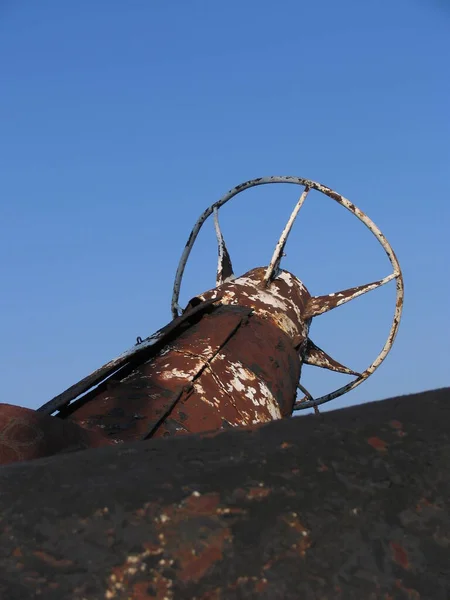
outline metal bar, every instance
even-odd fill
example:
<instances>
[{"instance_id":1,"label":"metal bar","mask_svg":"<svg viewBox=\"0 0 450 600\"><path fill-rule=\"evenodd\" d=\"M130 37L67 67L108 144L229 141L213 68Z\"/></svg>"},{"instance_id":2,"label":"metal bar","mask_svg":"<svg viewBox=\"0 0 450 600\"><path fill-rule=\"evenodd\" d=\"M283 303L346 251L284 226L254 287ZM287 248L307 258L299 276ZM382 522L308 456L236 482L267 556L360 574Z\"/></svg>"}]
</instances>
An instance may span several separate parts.
<instances>
[{"instance_id":1,"label":"metal bar","mask_svg":"<svg viewBox=\"0 0 450 600\"><path fill-rule=\"evenodd\" d=\"M271 260L264 277L264 286L266 286L276 277L281 261L286 243L296 218L311 188L307 187L306 186L304 191L300 197L278 241Z\"/></svg>"}]
</instances>

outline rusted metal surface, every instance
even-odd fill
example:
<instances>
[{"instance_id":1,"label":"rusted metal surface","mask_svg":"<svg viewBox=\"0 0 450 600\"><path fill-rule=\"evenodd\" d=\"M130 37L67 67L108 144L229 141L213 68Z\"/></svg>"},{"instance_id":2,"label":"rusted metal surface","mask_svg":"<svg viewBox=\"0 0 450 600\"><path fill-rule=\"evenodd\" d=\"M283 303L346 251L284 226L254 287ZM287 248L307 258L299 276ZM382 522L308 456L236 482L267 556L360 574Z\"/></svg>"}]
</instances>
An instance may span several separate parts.
<instances>
[{"instance_id":1,"label":"rusted metal surface","mask_svg":"<svg viewBox=\"0 0 450 600\"><path fill-rule=\"evenodd\" d=\"M103 382L109 377L127 367L135 361L149 360L156 353L158 349L179 332L180 328L184 327L200 314L208 310L213 302L205 302L204 304L194 307L186 312L181 316L174 319L164 327L153 334L116 358L110 361L36 410L47 414L51 414L62 408L82 394L86 392L93 387Z\"/></svg>"},{"instance_id":2,"label":"rusted metal surface","mask_svg":"<svg viewBox=\"0 0 450 600\"><path fill-rule=\"evenodd\" d=\"M370 219L349 201L324 185L296 177L271 177L253 180L236 187L205 211L194 226L182 255L175 278L171 308L174 318L168 325L111 361L39 408L37 412L71 422L73 436L79 435L81 447L88 438L97 446L145 439L219 430L231 427L255 425L290 416L294 411L322 404L358 386L374 372L389 352L398 329L403 301L403 281L397 258L383 235ZM285 247L297 216L311 189L324 193L349 211L368 227L386 251L394 273L376 282L322 296L312 296L299 278L280 268ZM241 192L251 187L275 183L288 183L304 186L304 190L294 208L278 241L268 266L258 267L236 278L232 263L219 223L218 209ZM340 363L311 341L309 331L313 319L393 280L398 284L394 319L387 341L375 361L360 373ZM218 263L215 288L192 299L183 312L178 304L182 276L190 253L203 223L213 214L218 248ZM352 382L320 398L315 398L299 383L303 364L311 365L356 376ZM297 389L304 390L304 398L297 399Z\"/></svg>"},{"instance_id":3,"label":"rusted metal surface","mask_svg":"<svg viewBox=\"0 0 450 600\"><path fill-rule=\"evenodd\" d=\"M6 464L14 462L23 461L66 452L71 452L110 444L110 440L105 440L103 435L88 431L71 422L53 418L39 413L31 409L5 404L0 404L0 464Z\"/></svg>"},{"instance_id":4,"label":"rusted metal surface","mask_svg":"<svg viewBox=\"0 0 450 600\"><path fill-rule=\"evenodd\" d=\"M234 600L241 597L268 600L296 600L303 598L354 600L447 600L450 596L450 565L448 558L450 539L450 431L450 388L356 407L320 415L279 421L255 429L231 430L215 436L181 436L170 441L157 440L50 458L0 469L0 597L9 600L129 600Z\"/></svg>"},{"instance_id":5,"label":"rusted metal surface","mask_svg":"<svg viewBox=\"0 0 450 600\"><path fill-rule=\"evenodd\" d=\"M103 431L109 439L128 441L150 436L157 437L222 429L227 427L253 425L288 416L292 413L301 366L301 356L298 351L307 338L308 323L301 317L310 295L302 284L286 271L282 273L270 290L260 290L265 269L257 269L220 287L220 305L166 346L150 361L136 367L132 373L113 383L99 395L76 403L68 410L69 418L85 428ZM195 301L214 301L219 295L217 288L198 297Z\"/></svg>"}]
</instances>

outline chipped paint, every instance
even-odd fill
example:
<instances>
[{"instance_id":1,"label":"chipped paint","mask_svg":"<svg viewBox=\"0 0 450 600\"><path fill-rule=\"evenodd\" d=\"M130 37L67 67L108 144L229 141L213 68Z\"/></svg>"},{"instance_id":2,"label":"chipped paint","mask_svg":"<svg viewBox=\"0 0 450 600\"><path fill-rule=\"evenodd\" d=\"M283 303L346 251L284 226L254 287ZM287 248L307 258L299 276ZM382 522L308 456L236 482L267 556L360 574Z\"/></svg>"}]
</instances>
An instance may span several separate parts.
<instances>
[{"instance_id":1,"label":"chipped paint","mask_svg":"<svg viewBox=\"0 0 450 600\"><path fill-rule=\"evenodd\" d=\"M139 336L136 345L45 404L37 411L49 415L56 413L58 419L72 425L73 435L80 439L80 449L87 442L99 446L157 437L211 432L231 427L252 426L289 416L296 410L317 406L353 389L373 374L390 350L399 326L403 300L403 281L397 258L384 236L371 220L350 201L323 185L303 178L274 176L249 181L233 189L204 212L194 226L182 254L175 278L172 297L173 321L143 341ZM311 189L321 192L345 208L368 228L387 253L394 271L382 280L322 296L312 296L301 280L280 267L285 247L297 216ZM305 187L276 244L269 265L255 268L238 277L234 276L231 259L219 224L218 209L239 193L254 186L286 182ZM360 373L343 365L327 354L309 339L309 330L313 319L396 279L397 295L393 323L384 347L370 366ZM181 282L188 258L203 223L213 214L218 250L216 287L193 298L180 316L179 297ZM353 381L320 398L315 398L299 383L303 363L355 376ZM0 440L5 448L6 462L39 456L40 440L34 440L30 452L22 453L17 435L10 437L11 422L0 431ZM303 390L305 397L297 400L297 388ZM16 445L8 447L11 438ZM405 434L398 428L398 437ZM35 428L34 433L41 435L40 430Z\"/></svg>"}]
</instances>

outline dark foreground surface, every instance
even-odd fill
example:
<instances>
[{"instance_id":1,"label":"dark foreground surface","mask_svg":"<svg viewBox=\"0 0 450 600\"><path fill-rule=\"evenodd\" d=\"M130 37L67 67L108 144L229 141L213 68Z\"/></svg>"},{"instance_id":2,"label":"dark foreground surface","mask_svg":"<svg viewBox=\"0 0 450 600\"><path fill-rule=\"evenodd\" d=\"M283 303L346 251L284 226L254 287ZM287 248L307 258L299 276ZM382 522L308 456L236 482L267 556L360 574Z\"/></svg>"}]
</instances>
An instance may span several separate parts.
<instances>
[{"instance_id":1,"label":"dark foreground surface","mask_svg":"<svg viewBox=\"0 0 450 600\"><path fill-rule=\"evenodd\" d=\"M187 599L218 600L246 598L279 599L450 599L450 388L272 424L253 430L229 431L206 439L194 436L90 450L0 468L0 596L1 600L54 599Z\"/></svg>"}]
</instances>

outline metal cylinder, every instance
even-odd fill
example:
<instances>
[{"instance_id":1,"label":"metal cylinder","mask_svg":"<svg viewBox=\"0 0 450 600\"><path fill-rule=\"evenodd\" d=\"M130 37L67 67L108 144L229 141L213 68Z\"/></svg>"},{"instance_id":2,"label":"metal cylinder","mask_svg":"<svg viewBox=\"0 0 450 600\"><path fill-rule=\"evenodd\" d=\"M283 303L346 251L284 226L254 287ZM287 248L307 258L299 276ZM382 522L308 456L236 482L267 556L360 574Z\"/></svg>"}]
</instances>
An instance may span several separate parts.
<instances>
[{"instance_id":1,"label":"metal cylinder","mask_svg":"<svg viewBox=\"0 0 450 600\"><path fill-rule=\"evenodd\" d=\"M269 289L263 285L264 268L257 268L236 279L191 300L188 308L207 300L221 299L195 324L189 326L150 360L139 365L124 378L112 381L104 391L94 397L76 402L70 410L70 419L86 429L102 431L109 440L124 441L210 431L231 427L253 425L288 416L292 413L301 367L301 348L308 336L309 322L305 317L305 308L310 295L301 282L288 272L282 271Z\"/></svg>"}]
</instances>

